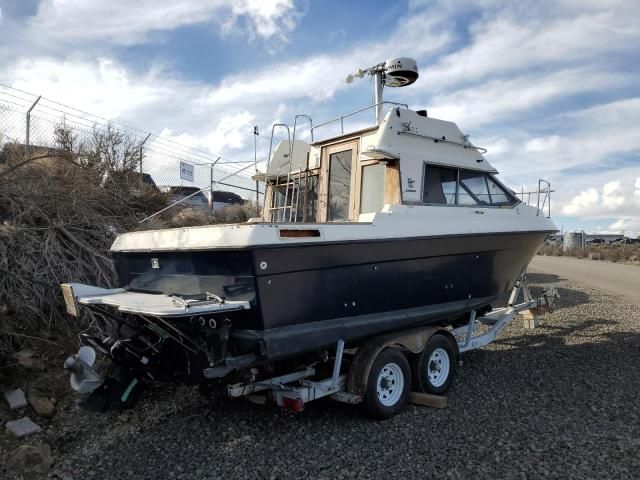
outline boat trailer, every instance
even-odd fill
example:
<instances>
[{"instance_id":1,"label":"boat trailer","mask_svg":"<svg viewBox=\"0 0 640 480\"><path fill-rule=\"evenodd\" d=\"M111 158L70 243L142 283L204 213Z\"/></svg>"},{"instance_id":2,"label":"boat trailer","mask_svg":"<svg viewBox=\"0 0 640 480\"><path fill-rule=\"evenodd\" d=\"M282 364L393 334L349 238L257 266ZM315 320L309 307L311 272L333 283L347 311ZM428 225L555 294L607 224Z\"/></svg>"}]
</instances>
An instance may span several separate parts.
<instances>
[{"instance_id":1,"label":"boat trailer","mask_svg":"<svg viewBox=\"0 0 640 480\"><path fill-rule=\"evenodd\" d=\"M255 403L266 403L270 396L278 406L293 412L302 412L306 403L325 397L344 403L358 404L364 401L371 368L380 352L388 347L394 348L414 354L419 354L433 335L440 334L454 340L456 355L484 347L494 341L498 336L519 314L528 310L535 316L551 310L555 302L559 297L555 289L545 289L540 298L532 298L526 279L526 272L517 281L512 291L506 307L491 310L481 316L477 316L475 311L471 311L467 325L456 328L426 326L371 338L359 347L346 372L342 369L345 352L345 343L342 339L337 342L333 369L331 377L318 380L311 380L316 374L316 369L312 366L290 373L254 382L233 384L226 387L226 394L232 398L244 397ZM520 303L515 303L521 293L524 300Z\"/></svg>"}]
</instances>

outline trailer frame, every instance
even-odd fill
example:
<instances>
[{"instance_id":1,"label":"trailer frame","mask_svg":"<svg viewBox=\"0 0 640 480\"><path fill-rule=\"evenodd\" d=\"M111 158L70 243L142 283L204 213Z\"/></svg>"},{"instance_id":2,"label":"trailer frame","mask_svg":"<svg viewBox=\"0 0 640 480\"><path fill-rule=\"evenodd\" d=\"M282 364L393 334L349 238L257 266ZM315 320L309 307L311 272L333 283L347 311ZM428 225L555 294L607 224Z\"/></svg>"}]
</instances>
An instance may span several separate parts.
<instances>
[{"instance_id":1,"label":"trailer frame","mask_svg":"<svg viewBox=\"0 0 640 480\"><path fill-rule=\"evenodd\" d=\"M532 298L525 271L519 278L513 288L506 307L495 309L478 317L475 310L470 310L468 323L460 327L452 328L429 325L372 337L360 346L347 372L342 372L345 343L343 339L337 340L332 376L319 380L311 380L316 374L316 368L312 366L282 375L253 382L231 384L226 387L226 394L232 398L252 396L260 392L270 395L277 405L287 410L298 412L302 411L306 403L325 397L344 403L355 404L362 403L365 396L366 384L372 365L380 351L388 347L398 348L409 353L418 354L424 349L427 341L435 334L442 334L454 342L457 355L481 348L495 341L503 330L522 312L528 310L537 313L551 310L555 302L559 297L555 289L544 289L541 298ZM524 301L516 303L521 293Z\"/></svg>"}]
</instances>

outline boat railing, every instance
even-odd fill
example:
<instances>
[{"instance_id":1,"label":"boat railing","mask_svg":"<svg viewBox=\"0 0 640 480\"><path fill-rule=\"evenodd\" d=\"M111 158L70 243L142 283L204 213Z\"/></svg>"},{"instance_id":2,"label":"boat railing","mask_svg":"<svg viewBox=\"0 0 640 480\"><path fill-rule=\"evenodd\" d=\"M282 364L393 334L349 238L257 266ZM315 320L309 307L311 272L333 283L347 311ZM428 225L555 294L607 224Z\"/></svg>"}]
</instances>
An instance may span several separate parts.
<instances>
[{"instance_id":1,"label":"boat railing","mask_svg":"<svg viewBox=\"0 0 640 480\"><path fill-rule=\"evenodd\" d=\"M382 101L384 102L375 103L371 105L346 114L344 114L317 125L313 126L311 130L312 134L318 129L335 123L340 122L340 134L344 134L344 120L353 116L378 107L378 106L385 105L399 106L408 109L408 104L388 101Z\"/></svg>"},{"instance_id":2,"label":"boat railing","mask_svg":"<svg viewBox=\"0 0 640 480\"><path fill-rule=\"evenodd\" d=\"M543 215L547 218L551 218L551 194L553 191L549 182L543 179L539 179L538 182L537 190L529 191L524 191L524 187L520 192L516 194L521 201L527 205L531 206L535 205L537 209L537 215Z\"/></svg>"},{"instance_id":3,"label":"boat railing","mask_svg":"<svg viewBox=\"0 0 640 480\"><path fill-rule=\"evenodd\" d=\"M340 134L344 134L344 124L346 119L375 108L385 105L408 108L407 104L389 101L385 101L370 105L352 112L341 115L315 126L310 116L306 115L296 115L293 128L293 136L288 125L280 123L272 125L265 177L267 183L271 177L271 184L273 189L281 188L283 192L282 203L279 203L277 195L272 195L271 205L265 205L265 209L269 213L268 217L273 221L297 222L301 191L303 191L305 198L308 187L308 165L305 171L297 171L298 181L292 177L292 166L301 164L294 161L296 136L299 118L309 122L309 132L312 143L315 139L316 130L323 127L340 122ZM277 166L275 172L269 173L274 149L274 136L276 127L286 129L288 146L287 160ZM303 186L303 175L306 171L305 181Z\"/></svg>"}]
</instances>

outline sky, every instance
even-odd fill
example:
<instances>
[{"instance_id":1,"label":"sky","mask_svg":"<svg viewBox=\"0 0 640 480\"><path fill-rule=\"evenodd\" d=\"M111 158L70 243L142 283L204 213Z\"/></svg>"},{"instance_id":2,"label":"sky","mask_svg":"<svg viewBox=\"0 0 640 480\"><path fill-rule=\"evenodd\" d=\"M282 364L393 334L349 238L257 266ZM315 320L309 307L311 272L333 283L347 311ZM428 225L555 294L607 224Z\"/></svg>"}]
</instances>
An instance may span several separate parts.
<instances>
[{"instance_id":1,"label":"sky","mask_svg":"<svg viewBox=\"0 0 640 480\"><path fill-rule=\"evenodd\" d=\"M0 0L0 82L121 122L203 150L239 160L254 157L253 125L260 126L259 151L265 157L272 123L292 123L295 114L310 114L315 124L372 103L373 88L368 78L346 84L346 75L393 57L411 57L417 59L421 77L410 87L385 90L385 99L406 103L415 109L428 109L429 116L456 122L474 144L487 148L486 158L499 170L503 181L517 191L535 186L539 177L552 182L552 214L559 228L640 234L640 2L628 0L449 1L177 0ZM373 122L367 115L354 117L351 128Z\"/></svg>"}]
</instances>

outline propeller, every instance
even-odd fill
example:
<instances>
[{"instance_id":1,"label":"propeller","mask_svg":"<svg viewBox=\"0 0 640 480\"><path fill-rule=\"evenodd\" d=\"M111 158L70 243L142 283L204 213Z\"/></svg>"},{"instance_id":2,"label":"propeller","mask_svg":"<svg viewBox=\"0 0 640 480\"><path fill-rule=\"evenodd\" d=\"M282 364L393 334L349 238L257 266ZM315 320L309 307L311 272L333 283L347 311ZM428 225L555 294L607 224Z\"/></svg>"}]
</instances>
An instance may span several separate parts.
<instances>
[{"instance_id":1,"label":"propeller","mask_svg":"<svg viewBox=\"0 0 640 480\"><path fill-rule=\"evenodd\" d=\"M71 372L70 383L73 389L81 393L88 393L96 389L103 383L104 379L93 367L96 357L96 352L92 347L86 346L81 346L78 353L67 358L64 363L64 368Z\"/></svg>"}]
</instances>

